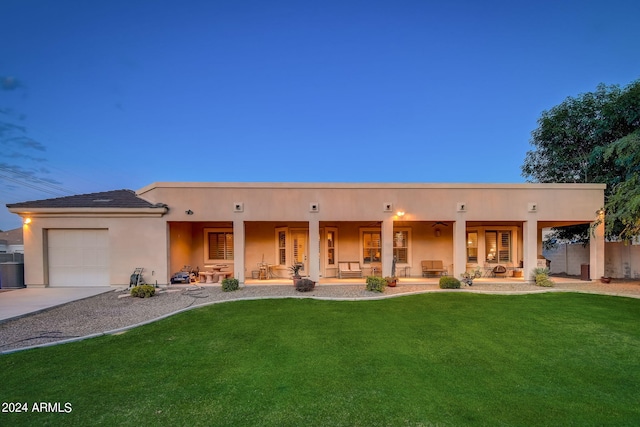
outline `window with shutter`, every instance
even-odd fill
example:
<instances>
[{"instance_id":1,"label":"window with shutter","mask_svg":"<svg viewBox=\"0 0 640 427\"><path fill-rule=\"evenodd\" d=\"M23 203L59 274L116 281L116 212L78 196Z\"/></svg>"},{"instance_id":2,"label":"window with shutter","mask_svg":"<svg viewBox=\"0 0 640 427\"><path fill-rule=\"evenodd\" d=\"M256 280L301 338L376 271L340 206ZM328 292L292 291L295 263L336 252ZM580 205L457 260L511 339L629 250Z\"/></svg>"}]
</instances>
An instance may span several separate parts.
<instances>
[{"instance_id":1,"label":"window with shutter","mask_svg":"<svg viewBox=\"0 0 640 427\"><path fill-rule=\"evenodd\" d=\"M474 263L478 263L478 232L468 232L467 235L467 262Z\"/></svg>"},{"instance_id":2,"label":"window with shutter","mask_svg":"<svg viewBox=\"0 0 640 427\"><path fill-rule=\"evenodd\" d=\"M363 237L363 263L368 264L374 262L381 262L381 233L378 231L364 231L362 235Z\"/></svg>"},{"instance_id":3,"label":"window with shutter","mask_svg":"<svg viewBox=\"0 0 640 427\"><path fill-rule=\"evenodd\" d=\"M491 263L503 263L511 261L511 231L487 231L485 234L486 256L487 261Z\"/></svg>"},{"instance_id":4,"label":"window with shutter","mask_svg":"<svg viewBox=\"0 0 640 427\"><path fill-rule=\"evenodd\" d=\"M233 233L231 229L205 229L205 261L230 261L234 259L234 244Z\"/></svg>"},{"instance_id":5,"label":"window with shutter","mask_svg":"<svg viewBox=\"0 0 640 427\"><path fill-rule=\"evenodd\" d=\"M404 264L408 263L408 254L409 234L407 230L401 231L394 231L394 252L393 254L395 258L397 263L400 263Z\"/></svg>"}]
</instances>

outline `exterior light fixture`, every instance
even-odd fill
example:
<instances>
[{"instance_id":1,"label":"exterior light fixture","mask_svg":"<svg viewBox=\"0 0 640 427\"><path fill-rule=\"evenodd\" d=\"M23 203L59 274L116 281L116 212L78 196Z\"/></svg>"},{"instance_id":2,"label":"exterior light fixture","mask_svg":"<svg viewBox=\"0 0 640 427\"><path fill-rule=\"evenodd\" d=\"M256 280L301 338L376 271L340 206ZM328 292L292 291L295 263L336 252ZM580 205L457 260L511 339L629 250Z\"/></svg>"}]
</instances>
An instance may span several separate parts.
<instances>
[{"instance_id":1,"label":"exterior light fixture","mask_svg":"<svg viewBox=\"0 0 640 427\"><path fill-rule=\"evenodd\" d=\"M403 211L398 211L397 214L398 217L403 217L405 214L405 212Z\"/></svg>"},{"instance_id":2,"label":"exterior light fixture","mask_svg":"<svg viewBox=\"0 0 640 427\"><path fill-rule=\"evenodd\" d=\"M193 215L194 212L193 211L189 209L190 210L188 210L184 212L188 215Z\"/></svg>"},{"instance_id":3,"label":"exterior light fixture","mask_svg":"<svg viewBox=\"0 0 640 427\"><path fill-rule=\"evenodd\" d=\"M28 217L24 219L23 223L26 225L31 223L32 222L31 218Z\"/></svg>"}]
</instances>

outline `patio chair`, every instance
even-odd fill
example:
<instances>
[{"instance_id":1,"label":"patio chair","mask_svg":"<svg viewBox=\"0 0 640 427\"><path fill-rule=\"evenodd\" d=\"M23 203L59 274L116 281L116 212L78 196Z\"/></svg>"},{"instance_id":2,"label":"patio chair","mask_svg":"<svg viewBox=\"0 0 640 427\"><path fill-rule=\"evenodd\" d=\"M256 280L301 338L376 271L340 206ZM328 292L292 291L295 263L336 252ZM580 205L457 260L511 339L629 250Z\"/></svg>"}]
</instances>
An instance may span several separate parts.
<instances>
[{"instance_id":1,"label":"patio chair","mask_svg":"<svg viewBox=\"0 0 640 427\"><path fill-rule=\"evenodd\" d=\"M503 278L506 277L507 271L507 270L504 266L500 265L497 265L497 266L493 268L493 277L499 277Z\"/></svg>"},{"instance_id":2,"label":"patio chair","mask_svg":"<svg viewBox=\"0 0 640 427\"><path fill-rule=\"evenodd\" d=\"M447 272L444 268L442 260L422 260L421 263L422 269L422 273L423 277L436 276L441 276Z\"/></svg>"},{"instance_id":3,"label":"patio chair","mask_svg":"<svg viewBox=\"0 0 640 427\"><path fill-rule=\"evenodd\" d=\"M362 273L359 262L338 262L338 272L339 278L362 278Z\"/></svg>"}]
</instances>

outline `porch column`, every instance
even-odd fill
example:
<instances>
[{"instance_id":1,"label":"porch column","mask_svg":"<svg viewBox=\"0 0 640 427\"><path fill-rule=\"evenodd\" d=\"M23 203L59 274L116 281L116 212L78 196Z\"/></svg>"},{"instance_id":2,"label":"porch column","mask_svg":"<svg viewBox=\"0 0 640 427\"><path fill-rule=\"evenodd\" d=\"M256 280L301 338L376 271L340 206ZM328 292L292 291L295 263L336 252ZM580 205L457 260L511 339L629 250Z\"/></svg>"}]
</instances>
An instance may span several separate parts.
<instances>
[{"instance_id":1,"label":"porch column","mask_svg":"<svg viewBox=\"0 0 640 427\"><path fill-rule=\"evenodd\" d=\"M391 276L391 271L393 259L393 218L389 218L389 219L382 221L381 229L382 247L381 255L382 259L382 277Z\"/></svg>"},{"instance_id":2,"label":"porch column","mask_svg":"<svg viewBox=\"0 0 640 427\"><path fill-rule=\"evenodd\" d=\"M602 214L601 222L597 225L594 223L591 224L590 240L589 244L590 256L590 276L591 280L596 280L605 275L605 258L604 253L605 249L604 224L604 214Z\"/></svg>"},{"instance_id":3,"label":"porch column","mask_svg":"<svg viewBox=\"0 0 640 427\"><path fill-rule=\"evenodd\" d=\"M243 219L234 219L233 223L234 253L234 277L238 279L239 283L244 284L245 280L245 227Z\"/></svg>"},{"instance_id":4,"label":"porch column","mask_svg":"<svg viewBox=\"0 0 640 427\"><path fill-rule=\"evenodd\" d=\"M308 262L310 279L315 282L319 282L320 270L320 237L319 222L316 218L309 221L309 258Z\"/></svg>"},{"instance_id":5,"label":"porch column","mask_svg":"<svg viewBox=\"0 0 640 427\"><path fill-rule=\"evenodd\" d=\"M537 267L538 239L537 220L534 218L530 218L523 223L523 275L525 281L529 281L533 270Z\"/></svg>"},{"instance_id":6,"label":"porch column","mask_svg":"<svg viewBox=\"0 0 640 427\"><path fill-rule=\"evenodd\" d=\"M453 272L449 272L453 277L458 278L464 273L466 272L466 263L467 259L466 250L467 245L466 228L466 220L462 217L462 213L458 213L458 217L453 224Z\"/></svg>"}]
</instances>

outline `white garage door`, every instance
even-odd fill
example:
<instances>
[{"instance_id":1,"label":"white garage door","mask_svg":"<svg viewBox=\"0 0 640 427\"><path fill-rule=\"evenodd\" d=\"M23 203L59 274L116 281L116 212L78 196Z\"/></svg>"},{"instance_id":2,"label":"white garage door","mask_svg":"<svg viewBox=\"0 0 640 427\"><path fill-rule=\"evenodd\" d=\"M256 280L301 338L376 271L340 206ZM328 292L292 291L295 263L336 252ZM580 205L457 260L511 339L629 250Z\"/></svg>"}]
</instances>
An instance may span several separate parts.
<instances>
[{"instance_id":1,"label":"white garage door","mask_svg":"<svg viewBox=\"0 0 640 427\"><path fill-rule=\"evenodd\" d=\"M48 233L48 252L49 286L109 286L109 253L108 234L107 230L99 229L50 229Z\"/></svg>"}]
</instances>

